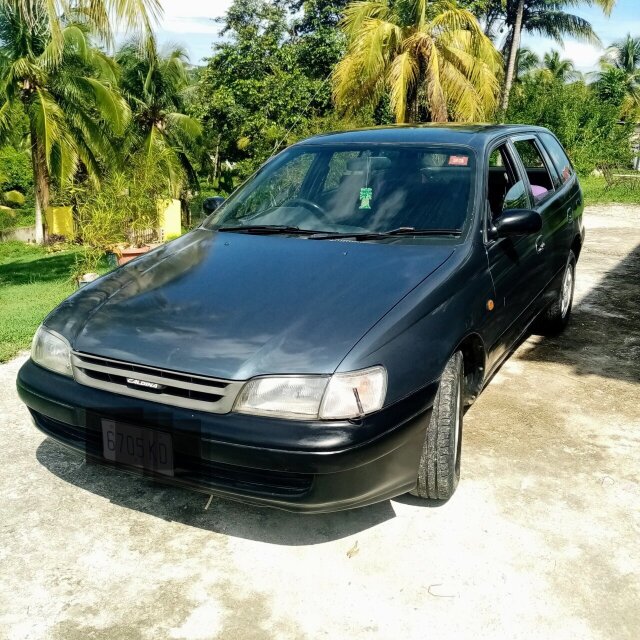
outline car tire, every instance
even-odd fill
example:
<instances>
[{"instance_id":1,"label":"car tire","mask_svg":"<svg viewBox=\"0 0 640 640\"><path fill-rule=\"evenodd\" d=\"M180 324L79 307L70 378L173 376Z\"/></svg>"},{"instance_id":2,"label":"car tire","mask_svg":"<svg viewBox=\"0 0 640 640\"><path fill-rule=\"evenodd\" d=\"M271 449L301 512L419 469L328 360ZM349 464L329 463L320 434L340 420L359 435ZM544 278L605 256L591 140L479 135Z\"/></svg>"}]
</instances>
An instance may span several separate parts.
<instances>
[{"instance_id":1,"label":"car tire","mask_svg":"<svg viewBox=\"0 0 640 640\"><path fill-rule=\"evenodd\" d=\"M422 450L418 470L417 485L411 494L424 499L447 500L453 495L458 484L460 473L460 460L464 397L463 383L464 377L462 352L456 352L449 360L443 372L430 417Z\"/></svg>"},{"instance_id":2,"label":"car tire","mask_svg":"<svg viewBox=\"0 0 640 640\"><path fill-rule=\"evenodd\" d=\"M573 299L575 284L575 274L576 260L574 254L570 251L569 256L563 277L555 298L552 304L541 314L536 323L536 333L547 336L558 335L564 330L568 323L572 308Z\"/></svg>"}]
</instances>

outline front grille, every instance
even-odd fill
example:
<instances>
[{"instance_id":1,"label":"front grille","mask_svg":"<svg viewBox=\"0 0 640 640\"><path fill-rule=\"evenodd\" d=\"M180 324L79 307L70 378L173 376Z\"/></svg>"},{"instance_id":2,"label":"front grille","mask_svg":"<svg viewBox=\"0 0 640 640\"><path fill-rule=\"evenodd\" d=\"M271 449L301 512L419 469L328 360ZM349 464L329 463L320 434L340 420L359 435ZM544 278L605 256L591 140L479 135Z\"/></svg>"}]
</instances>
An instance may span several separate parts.
<instances>
[{"instance_id":1,"label":"front grille","mask_svg":"<svg viewBox=\"0 0 640 640\"><path fill-rule=\"evenodd\" d=\"M216 413L229 413L243 382L223 380L125 362L82 353L74 352L71 357L74 376L77 382L92 387L125 395L179 407ZM127 381L131 379L159 387L144 386Z\"/></svg>"}]
</instances>

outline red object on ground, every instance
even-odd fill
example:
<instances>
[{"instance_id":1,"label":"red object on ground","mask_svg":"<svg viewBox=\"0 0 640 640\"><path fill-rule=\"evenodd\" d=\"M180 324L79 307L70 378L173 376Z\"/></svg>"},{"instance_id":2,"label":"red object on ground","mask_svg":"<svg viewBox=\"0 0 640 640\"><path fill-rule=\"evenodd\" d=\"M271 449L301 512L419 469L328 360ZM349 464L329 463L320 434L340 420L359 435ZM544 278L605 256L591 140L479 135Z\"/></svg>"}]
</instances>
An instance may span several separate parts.
<instances>
[{"instance_id":1,"label":"red object on ground","mask_svg":"<svg viewBox=\"0 0 640 640\"><path fill-rule=\"evenodd\" d=\"M118 257L118 266L124 265L136 257L145 253L149 251L154 247L148 245L141 247L134 247L123 249L121 253Z\"/></svg>"}]
</instances>

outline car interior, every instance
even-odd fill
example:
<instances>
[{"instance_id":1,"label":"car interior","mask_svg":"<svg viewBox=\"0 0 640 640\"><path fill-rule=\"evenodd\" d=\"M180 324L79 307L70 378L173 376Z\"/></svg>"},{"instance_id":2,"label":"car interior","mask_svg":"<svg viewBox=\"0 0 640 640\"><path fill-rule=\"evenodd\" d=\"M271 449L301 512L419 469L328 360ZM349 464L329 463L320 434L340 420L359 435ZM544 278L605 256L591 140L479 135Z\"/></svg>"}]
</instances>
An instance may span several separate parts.
<instances>
[{"instance_id":1,"label":"car interior","mask_svg":"<svg viewBox=\"0 0 640 640\"><path fill-rule=\"evenodd\" d=\"M487 195L491 213L493 219L497 218L505 208L514 208L516 204L509 194L516 192L517 179L518 173L513 165L510 155L506 145L502 145L494 150L490 157L488 179L488 191ZM554 191L554 186L552 178L533 139L515 141L515 147L523 162L527 175L534 204L545 198L549 193ZM517 206L527 206L522 201Z\"/></svg>"},{"instance_id":2,"label":"car interior","mask_svg":"<svg viewBox=\"0 0 640 640\"><path fill-rule=\"evenodd\" d=\"M417 153L409 156L404 154L401 162L394 162L392 158L383 156L354 158L349 160L336 188L325 191L320 195L320 205L340 222L390 229L402 226L408 226L416 228L461 229L467 216L471 184L471 166L440 166L429 164L427 156ZM361 189L370 189L371 199L363 209L361 198Z\"/></svg>"}]
</instances>

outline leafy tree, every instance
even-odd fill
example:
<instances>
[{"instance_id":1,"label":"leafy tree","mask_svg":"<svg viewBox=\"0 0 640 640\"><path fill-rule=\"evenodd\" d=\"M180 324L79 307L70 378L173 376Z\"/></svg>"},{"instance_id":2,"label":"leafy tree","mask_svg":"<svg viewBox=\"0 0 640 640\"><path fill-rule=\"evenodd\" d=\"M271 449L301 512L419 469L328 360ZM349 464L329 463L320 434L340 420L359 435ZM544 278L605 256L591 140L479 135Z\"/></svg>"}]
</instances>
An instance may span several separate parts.
<instances>
[{"instance_id":1,"label":"leafy tree","mask_svg":"<svg viewBox=\"0 0 640 640\"><path fill-rule=\"evenodd\" d=\"M589 174L600 161L620 166L631 160L631 139L634 127L620 123L620 107L610 102L603 101L593 87L581 81L568 84L556 79L540 82L536 75L526 76L514 90L506 116L509 122L546 126L556 133L565 146L577 169L583 175Z\"/></svg>"},{"instance_id":2,"label":"leafy tree","mask_svg":"<svg viewBox=\"0 0 640 640\"><path fill-rule=\"evenodd\" d=\"M149 161L154 157L162 157L165 163L165 170L170 179L174 192L178 193L184 172L194 184L198 182L193 163L193 157L202 132L199 121L185 114L185 93L189 85L188 58L184 48L174 47L162 52L157 52L154 41L150 41L145 48L140 41L134 40L123 45L116 54L116 61L120 69L120 86L131 106L133 114L132 125L128 131L128 148L130 152L142 148Z\"/></svg>"},{"instance_id":3,"label":"leafy tree","mask_svg":"<svg viewBox=\"0 0 640 640\"><path fill-rule=\"evenodd\" d=\"M347 55L337 66L334 76L334 94L338 108L346 112L353 112L365 105L376 105L387 94L397 122L464 120L487 120L496 106L500 57L471 12L447 0L396 0L371 0L366 2L355 2L347 7L343 27L348 39Z\"/></svg>"},{"instance_id":4,"label":"leafy tree","mask_svg":"<svg viewBox=\"0 0 640 640\"><path fill-rule=\"evenodd\" d=\"M190 107L191 113L202 121L209 146L207 150L212 181L218 178L223 161L233 163L240 178L250 175L268 156L312 129L309 122L331 116L330 92L324 71L334 58L325 51L312 53L313 20L301 25L289 14L286 6L262 0L235 0L221 23L225 40L215 45L212 57L208 59L206 67L200 74L199 83ZM311 70L315 59L323 62L315 72Z\"/></svg>"},{"instance_id":5,"label":"leafy tree","mask_svg":"<svg viewBox=\"0 0 640 640\"><path fill-rule=\"evenodd\" d=\"M293 22L293 32L295 36L298 61L301 67L314 79L324 79L328 77L344 53L346 44L344 34L338 27L348 0L293 0L290 7L294 14L299 16ZM330 99L330 91L327 91L327 99Z\"/></svg>"},{"instance_id":6,"label":"leafy tree","mask_svg":"<svg viewBox=\"0 0 640 640\"><path fill-rule=\"evenodd\" d=\"M61 24L60 45L53 38L52 25L38 3L30 3L18 10L7 4L0 4L0 134L7 135L14 127L17 114L27 116L36 200L36 241L43 242L43 213L48 206L53 178L63 184L72 178L80 163L90 176L97 177L101 170L100 159L116 156L112 143L114 136L123 132L129 120L129 108L116 89L116 71L112 60L92 45L88 36L85 16L79 14L80 22L65 22Z\"/></svg>"}]
</instances>

